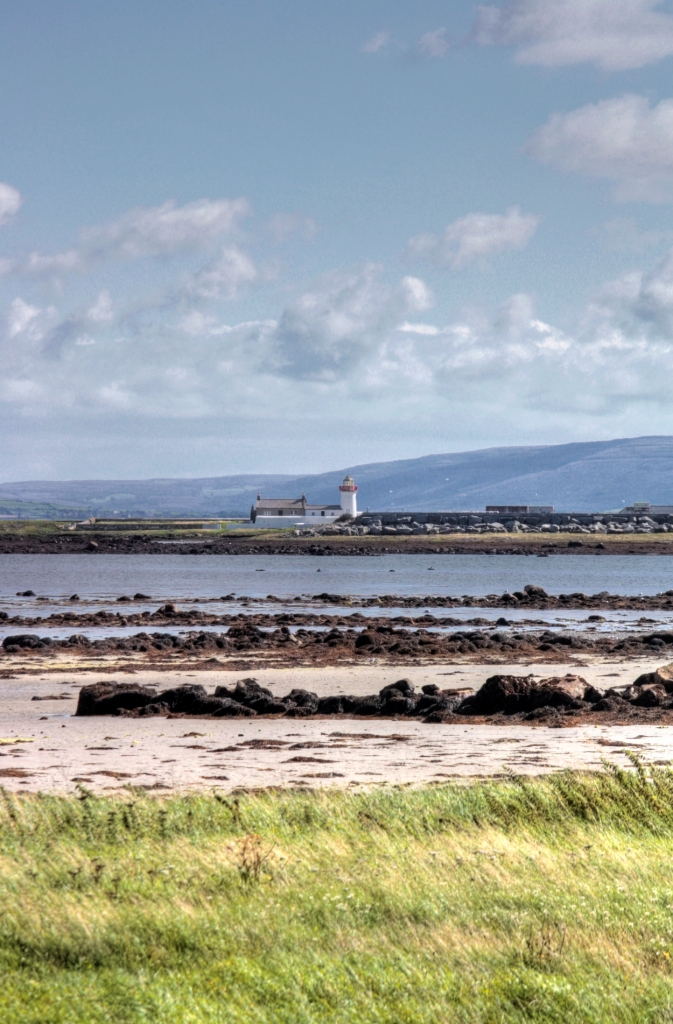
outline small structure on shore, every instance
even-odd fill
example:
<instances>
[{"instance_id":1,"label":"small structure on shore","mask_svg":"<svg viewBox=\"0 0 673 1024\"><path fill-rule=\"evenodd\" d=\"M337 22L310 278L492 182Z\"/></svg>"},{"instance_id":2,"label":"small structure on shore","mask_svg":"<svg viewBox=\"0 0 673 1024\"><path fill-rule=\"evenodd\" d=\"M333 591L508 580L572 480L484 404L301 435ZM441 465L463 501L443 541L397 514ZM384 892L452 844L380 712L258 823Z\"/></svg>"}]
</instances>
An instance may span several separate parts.
<instances>
[{"instance_id":1,"label":"small structure on shore","mask_svg":"<svg viewBox=\"0 0 673 1024\"><path fill-rule=\"evenodd\" d=\"M534 514L543 513L554 514L555 510L554 506L534 505L486 505L484 510L488 513L507 514Z\"/></svg>"},{"instance_id":2,"label":"small structure on shore","mask_svg":"<svg viewBox=\"0 0 673 1024\"><path fill-rule=\"evenodd\" d=\"M358 488L351 476L347 475L340 486L340 504L308 504L305 493L299 498L263 498L258 493L255 505L251 507L250 519L256 527L268 527L281 528L330 524L344 515L357 517L357 503L356 496Z\"/></svg>"}]
</instances>

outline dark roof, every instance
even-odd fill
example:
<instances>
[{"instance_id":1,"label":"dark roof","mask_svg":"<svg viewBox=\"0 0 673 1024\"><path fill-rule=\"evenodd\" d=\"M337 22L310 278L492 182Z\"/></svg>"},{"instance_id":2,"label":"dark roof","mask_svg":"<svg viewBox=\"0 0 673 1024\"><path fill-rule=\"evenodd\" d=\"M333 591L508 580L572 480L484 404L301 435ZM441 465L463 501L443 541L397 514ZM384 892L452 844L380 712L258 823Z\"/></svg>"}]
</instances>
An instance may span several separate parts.
<instances>
[{"instance_id":1,"label":"dark roof","mask_svg":"<svg viewBox=\"0 0 673 1024\"><path fill-rule=\"evenodd\" d=\"M256 503L257 510L264 508L283 508L303 510L306 507L301 498L296 499L280 498L271 498L263 499L259 498Z\"/></svg>"},{"instance_id":2,"label":"dark roof","mask_svg":"<svg viewBox=\"0 0 673 1024\"><path fill-rule=\"evenodd\" d=\"M340 505L307 504L303 499L275 498L259 498L256 503L256 509L258 513L268 510L277 510L282 509L302 515L305 510L324 510L331 509L335 510L340 509Z\"/></svg>"}]
</instances>

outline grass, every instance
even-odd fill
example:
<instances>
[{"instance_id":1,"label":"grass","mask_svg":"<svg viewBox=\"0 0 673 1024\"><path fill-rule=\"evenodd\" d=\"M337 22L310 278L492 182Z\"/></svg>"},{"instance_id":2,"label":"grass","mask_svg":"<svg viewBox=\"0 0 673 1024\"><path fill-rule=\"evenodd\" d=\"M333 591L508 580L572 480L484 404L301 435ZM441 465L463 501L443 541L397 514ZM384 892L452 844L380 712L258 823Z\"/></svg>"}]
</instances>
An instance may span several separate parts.
<instances>
[{"instance_id":1,"label":"grass","mask_svg":"<svg viewBox=\"0 0 673 1024\"><path fill-rule=\"evenodd\" d=\"M0 1017L7 1024L130 1022L255 1024L495 1022L673 1022L673 772L638 766L632 773L611 769L595 775L563 774L535 781L511 780L419 789L379 788L366 793L331 791L190 795L160 799L130 789L124 798L96 798L82 788L78 798L3 796L0 811Z\"/></svg>"}]
</instances>

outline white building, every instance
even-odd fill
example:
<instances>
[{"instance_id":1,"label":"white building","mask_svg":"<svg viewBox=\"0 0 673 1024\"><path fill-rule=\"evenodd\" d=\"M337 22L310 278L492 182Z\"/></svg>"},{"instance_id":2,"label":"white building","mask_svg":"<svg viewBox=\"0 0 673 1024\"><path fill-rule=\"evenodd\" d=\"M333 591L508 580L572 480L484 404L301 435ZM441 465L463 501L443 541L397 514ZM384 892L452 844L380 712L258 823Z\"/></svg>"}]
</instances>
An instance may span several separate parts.
<instances>
[{"instance_id":1,"label":"white building","mask_svg":"<svg viewBox=\"0 0 673 1024\"><path fill-rule=\"evenodd\" d=\"M351 476L347 475L340 487L340 503L332 505L319 505L309 504L304 494L299 498L263 498L258 493L255 505L251 509L251 520L255 527L272 527L283 528L299 526L318 526L332 523L345 514L355 517L357 513L357 488Z\"/></svg>"}]
</instances>

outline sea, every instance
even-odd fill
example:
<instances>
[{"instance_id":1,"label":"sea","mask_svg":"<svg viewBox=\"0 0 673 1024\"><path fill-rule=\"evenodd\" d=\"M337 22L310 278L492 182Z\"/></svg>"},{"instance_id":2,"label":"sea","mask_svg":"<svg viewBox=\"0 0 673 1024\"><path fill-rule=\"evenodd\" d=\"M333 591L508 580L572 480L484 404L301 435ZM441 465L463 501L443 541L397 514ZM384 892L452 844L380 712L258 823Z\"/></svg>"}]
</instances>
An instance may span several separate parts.
<instances>
[{"instance_id":1,"label":"sea","mask_svg":"<svg viewBox=\"0 0 673 1024\"><path fill-rule=\"evenodd\" d=\"M0 554L0 607L15 606L17 592L31 590L39 597L59 602L76 592L83 601L108 601L142 592L153 601L211 600L230 595L249 598L311 596L326 593L354 597L431 595L482 596L521 589L527 584L537 584L551 594L581 592L593 594L603 591L624 595L650 595L673 589L673 556L605 555L512 556L504 555L438 555L326 556L252 555L226 556L182 555L72 555Z\"/></svg>"},{"instance_id":2,"label":"sea","mask_svg":"<svg viewBox=\"0 0 673 1024\"><path fill-rule=\"evenodd\" d=\"M64 639L75 629L92 639L108 635L122 636L137 633L140 627L123 623L124 612L153 611L168 601L184 606L200 602L208 613L329 611L329 615L420 616L424 608L403 608L391 601L388 607L357 608L357 599L384 596L412 597L497 595L521 589L529 582L543 587L549 594L606 592L632 596L656 594L673 588L673 556L520 556L448 555L322 556L60 555L0 555L0 612L43 620L34 627L40 634ZM493 625L503 613L513 627L534 629L543 624L558 628L627 633L650 627L673 628L673 611L660 610L645 617L635 610L602 611L604 622L589 622L583 610L474 609L474 608L426 609L439 619L449 617L455 622L437 627L449 631L460 627L460 622L480 617ZM92 612L104 609L119 612L123 619L98 627L43 622L45 616L61 611ZM0 622L0 641L16 631L16 625ZM330 602L319 600L330 594ZM205 627L221 631L221 626Z\"/></svg>"}]
</instances>

